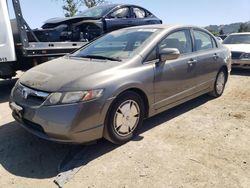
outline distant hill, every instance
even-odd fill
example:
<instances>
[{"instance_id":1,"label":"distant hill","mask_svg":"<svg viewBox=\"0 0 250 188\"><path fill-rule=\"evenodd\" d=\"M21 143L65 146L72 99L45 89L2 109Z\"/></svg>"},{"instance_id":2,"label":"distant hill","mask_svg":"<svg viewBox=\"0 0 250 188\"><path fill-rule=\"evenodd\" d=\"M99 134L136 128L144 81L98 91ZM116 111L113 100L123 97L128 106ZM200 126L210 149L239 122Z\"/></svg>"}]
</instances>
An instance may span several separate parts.
<instances>
[{"instance_id":1,"label":"distant hill","mask_svg":"<svg viewBox=\"0 0 250 188\"><path fill-rule=\"evenodd\" d=\"M210 31L213 32L220 32L221 28L223 30L225 34L229 34L231 33L238 32L239 29L241 24L242 24L242 23L247 25L250 30L250 21L246 22L241 22L235 23L224 25L210 25L206 27L205 28Z\"/></svg>"}]
</instances>

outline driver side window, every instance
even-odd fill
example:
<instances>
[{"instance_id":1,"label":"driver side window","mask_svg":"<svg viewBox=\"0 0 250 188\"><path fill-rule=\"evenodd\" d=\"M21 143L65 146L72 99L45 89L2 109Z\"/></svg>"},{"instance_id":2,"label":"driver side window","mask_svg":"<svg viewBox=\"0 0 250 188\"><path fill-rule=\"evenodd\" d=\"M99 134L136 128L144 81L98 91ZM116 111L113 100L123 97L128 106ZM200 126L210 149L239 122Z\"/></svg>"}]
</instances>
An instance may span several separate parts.
<instances>
[{"instance_id":1,"label":"driver side window","mask_svg":"<svg viewBox=\"0 0 250 188\"><path fill-rule=\"evenodd\" d=\"M182 54L188 53L192 52L192 40L190 34L188 30L180 30L182 31L177 31L169 35L161 42L159 46L159 50L166 48L177 48L180 52Z\"/></svg>"},{"instance_id":2,"label":"driver side window","mask_svg":"<svg viewBox=\"0 0 250 188\"><path fill-rule=\"evenodd\" d=\"M112 13L111 13L110 17L115 18L129 18L129 8L127 7L123 7L125 8L121 8L117 10Z\"/></svg>"}]
</instances>

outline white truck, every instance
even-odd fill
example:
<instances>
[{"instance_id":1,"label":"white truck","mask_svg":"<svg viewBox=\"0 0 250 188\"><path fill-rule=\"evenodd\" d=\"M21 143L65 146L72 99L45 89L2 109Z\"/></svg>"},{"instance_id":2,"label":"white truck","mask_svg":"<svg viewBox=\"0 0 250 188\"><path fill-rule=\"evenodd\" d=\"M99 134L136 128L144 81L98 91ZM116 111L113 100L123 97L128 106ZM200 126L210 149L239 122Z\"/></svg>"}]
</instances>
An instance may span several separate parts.
<instances>
[{"instance_id":1,"label":"white truck","mask_svg":"<svg viewBox=\"0 0 250 188\"><path fill-rule=\"evenodd\" d=\"M19 0L12 0L14 12L15 12L16 19L10 20L8 8L7 0L0 0L0 78L5 79L11 78L15 75L17 70L26 70L36 65L57 57L62 56L75 50L86 44L86 42L40 42L35 35L23 17L21 9ZM32 36L36 42L29 42L28 35Z\"/></svg>"}]
</instances>

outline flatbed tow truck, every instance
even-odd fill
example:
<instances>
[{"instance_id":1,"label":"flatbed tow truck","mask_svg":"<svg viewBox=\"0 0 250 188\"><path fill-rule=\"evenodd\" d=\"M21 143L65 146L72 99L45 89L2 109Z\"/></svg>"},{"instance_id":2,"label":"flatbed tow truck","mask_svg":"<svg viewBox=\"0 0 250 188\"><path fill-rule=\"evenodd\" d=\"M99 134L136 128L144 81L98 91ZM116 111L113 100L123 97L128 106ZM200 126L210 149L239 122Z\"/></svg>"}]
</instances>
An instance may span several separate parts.
<instances>
[{"instance_id":1,"label":"flatbed tow truck","mask_svg":"<svg viewBox=\"0 0 250 188\"><path fill-rule=\"evenodd\" d=\"M79 48L88 42L73 42L69 41L61 42L40 42L36 36L23 17L19 0L12 0L13 7L16 19L10 20L8 8L7 0L0 0L0 78L5 79L10 79L16 75L16 71L21 70L27 70L32 67L47 61L51 59L59 57L71 52ZM29 42L28 34L32 36L35 42Z\"/></svg>"}]
</instances>

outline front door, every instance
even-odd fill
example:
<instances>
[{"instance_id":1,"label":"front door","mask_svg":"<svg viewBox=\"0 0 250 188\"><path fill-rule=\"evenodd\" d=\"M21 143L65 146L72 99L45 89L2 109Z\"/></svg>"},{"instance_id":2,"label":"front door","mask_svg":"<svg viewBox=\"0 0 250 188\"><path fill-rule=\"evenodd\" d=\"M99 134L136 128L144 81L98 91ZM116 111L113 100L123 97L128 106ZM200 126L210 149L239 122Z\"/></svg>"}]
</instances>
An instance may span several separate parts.
<instances>
[{"instance_id":1,"label":"front door","mask_svg":"<svg viewBox=\"0 0 250 188\"><path fill-rule=\"evenodd\" d=\"M193 91L195 77L196 75L196 65L197 61L193 54L193 48L191 36L190 32L187 28L187 30L182 30L174 32L166 37L159 45L159 51L164 48L177 48L181 54L179 58L175 60L170 60L163 63L155 64L155 81L154 85L155 93L155 108L156 110L164 107L170 105L175 102L191 95Z\"/></svg>"}]
</instances>

